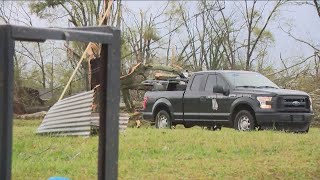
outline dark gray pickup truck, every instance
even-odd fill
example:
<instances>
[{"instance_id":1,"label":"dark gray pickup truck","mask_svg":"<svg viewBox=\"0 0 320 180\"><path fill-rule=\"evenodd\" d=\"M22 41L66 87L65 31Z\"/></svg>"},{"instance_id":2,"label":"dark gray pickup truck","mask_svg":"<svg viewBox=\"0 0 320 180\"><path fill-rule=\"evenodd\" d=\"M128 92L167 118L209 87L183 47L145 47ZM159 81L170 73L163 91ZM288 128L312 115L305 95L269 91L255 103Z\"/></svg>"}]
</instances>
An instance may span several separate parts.
<instances>
[{"instance_id":1,"label":"dark gray pickup truck","mask_svg":"<svg viewBox=\"0 0 320 180\"><path fill-rule=\"evenodd\" d=\"M149 91L144 95L143 114L143 119L154 121L157 128L170 128L175 125L182 124L187 128L197 125L204 126L214 129L225 127L232 127L238 130L245 131L257 129L271 129L285 130L297 132L308 132L310 123L313 116L311 97L306 93L301 91L282 89L267 78L259 73L246 71L209 71L197 72L193 74L186 85L176 82L166 84L172 88L163 91L159 90Z\"/></svg>"}]
</instances>

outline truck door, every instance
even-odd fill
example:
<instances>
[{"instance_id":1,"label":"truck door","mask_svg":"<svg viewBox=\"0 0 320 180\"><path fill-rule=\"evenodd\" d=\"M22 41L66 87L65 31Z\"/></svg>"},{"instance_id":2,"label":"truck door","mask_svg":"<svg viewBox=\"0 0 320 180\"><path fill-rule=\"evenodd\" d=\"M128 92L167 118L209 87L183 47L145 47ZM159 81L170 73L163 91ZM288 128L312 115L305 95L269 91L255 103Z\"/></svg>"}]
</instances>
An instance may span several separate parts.
<instances>
[{"instance_id":1,"label":"truck door","mask_svg":"<svg viewBox=\"0 0 320 180\"><path fill-rule=\"evenodd\" d=\"M231 105L232 103L236 98L237 97L232 97L228 95L224 95L223 93L217 93L216 96L216 101L219 106L220 107L216 110L217 116L215 117L219 117L220 120L227 121L229 118L230 113L231 109ZM217 77L217 84L225 89L229 89L230 91L230 86L227 82L222 76L218 74Z\"/></svg>"},{"instance_id":2,"label":"truck door","mask_svg":"<svg viewBox=\"0 0 320 180\"><path fill-rule=\"evenodd\" d=\"M229 97L222 94L213 92L213 87L219 84L220 85L226 88L229 88L225 80L221 78L219 74L213 73L203 75L205 74L199 74L194 76L191 86L186 91L184 98L184 121L206 121L227 122L228 120L230 108L232 101Z\"/></svg>"},{"instance_id":3,"label":"truck door","mask_svg":"<svg viewBox=\"0 0 320 180\"><path fill-rule=\"evenodd\" d=\"M221 109L222 104L218 103L217 100L217 93L214 93L213 91L213 87L217 85L217 76L219 76L215 73L211 74L207 74L209 75L207 76L204 88L204 95L206 99L202 103L205 107L203 108L202 113L203 120L210 121L218 121L223 120L220 113L219 114L219 109Z\"/></svg>"},{"instance_id":4,"label":"truck door","mask_svg":"<svg viewBox=\"0 0 320 180\"><path fill-rule=\"evenodd\" d=\"M186 121L208 121L219 120L219 114L217 114L217 104L216 100L217 94L213 92L213 87L216 86L217 82L217 75L214 73L211 74L207 74L200 77L195 77L192 83L196 83L191 85L190 91L186 91L185 98L184 106L185 106L184 116ZM199 82L201 77L201 83L199 84L194 81L198 80Z\"/></svg>"},{"instance_id":5,"label":"truck door","mask_svg":"<svg viewBox=\"0 0 320 180\"><path fill-rule=\"evenodd\" d=\"M187 121L191 121L201 119L200 116L201 109L203 108L200 103L200 96L201 94L199 93L202 88L203 88L203 84L205 79L205 75L203 74L196 74L194 76L190 86L187 87L183 100L184 112L184 120Z\"/></svg>"},{"instance_id":6,"label":"truck door","mask_svg":"<svg viewBox=\"0 0 320 180\"><path fill-rule=\"evenodd\" d=\"M220 75L216 73L212 73L208 74L205 81L203 90L199 92L200 96L200 102L198 106L202 108L199 111L200 116L202 121L228 122L229 111L230 105L228 105L228 100L227 100L229 97L222 94L213 92L213 88L217 85L224 86L222 87L228 88L227 85L223 79L221 79Z\"/></svg>"}]
</instances>

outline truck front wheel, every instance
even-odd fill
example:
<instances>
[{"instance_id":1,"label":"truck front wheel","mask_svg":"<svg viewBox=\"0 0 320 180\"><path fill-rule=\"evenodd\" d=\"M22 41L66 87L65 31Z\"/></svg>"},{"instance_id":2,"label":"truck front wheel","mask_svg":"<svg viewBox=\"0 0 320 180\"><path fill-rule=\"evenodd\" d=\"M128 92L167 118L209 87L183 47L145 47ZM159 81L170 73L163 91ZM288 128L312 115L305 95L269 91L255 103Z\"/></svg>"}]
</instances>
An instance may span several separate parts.
<instances>
[{"instance_id":1,"label":"truck front wheel","mask_svg":"<svg viewBox=\"0 0 320 180\"><path fill-rule=\"evenodd\" d=\"M249 111L245 110L240 110L236 115L234 121L234 127L236 130L243 131L250 131L255 129L255 121L253 116Z\"/></svg>"},{"instance_id":2,"label":"truck front wheel","mask_svg":"<svg viewBox=\"0 0 320 180\"><path fill-rule=\"evenodd\" d=\"M157 113L155 121L156 128L171 128L171 118L168 112L164 110L161 110Z\"/></svg>"}]
</instances>

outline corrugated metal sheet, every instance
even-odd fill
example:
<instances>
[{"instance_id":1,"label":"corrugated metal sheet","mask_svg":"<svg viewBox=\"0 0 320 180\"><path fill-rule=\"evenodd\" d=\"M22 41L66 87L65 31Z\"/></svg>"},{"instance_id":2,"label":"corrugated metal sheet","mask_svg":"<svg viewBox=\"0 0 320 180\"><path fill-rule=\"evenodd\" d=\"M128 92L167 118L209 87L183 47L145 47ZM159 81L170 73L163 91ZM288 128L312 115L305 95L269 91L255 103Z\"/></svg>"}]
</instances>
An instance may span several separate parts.
<instances>
[{"instance_id":1,"label":"corrugated metal sheet","mask_svg":"<svg viewBox=\"0 0 320 180\"><path fill-rule=\"evenodd\" d=\"M129 119L129 115L126 113L120 113L119 120L119 129L120 131L124 131L127 127ZM99 124L99 115L96 113L95 112L92 116L92 124L93 126L97 126L98 128Z\"/></svg>"},{"instance_id":2,"label":"corrugated metal sheet","mask_svg":"<svg viewBox=\"0 0 320 180\"><path fill-rule=\"evenodd\" d=\"M99 125L99 113L92 113L92 106L94 94L93 89L92 91L84 92L64 99L58 102L53 106L49 110L41 124L37 130L37 134L63 135L79 135L88 136L97 132ZM122 131L126 129L128 122L129 118L129 114L120 114L119 123L119 129Z\"/></svg>"}]
</instances>

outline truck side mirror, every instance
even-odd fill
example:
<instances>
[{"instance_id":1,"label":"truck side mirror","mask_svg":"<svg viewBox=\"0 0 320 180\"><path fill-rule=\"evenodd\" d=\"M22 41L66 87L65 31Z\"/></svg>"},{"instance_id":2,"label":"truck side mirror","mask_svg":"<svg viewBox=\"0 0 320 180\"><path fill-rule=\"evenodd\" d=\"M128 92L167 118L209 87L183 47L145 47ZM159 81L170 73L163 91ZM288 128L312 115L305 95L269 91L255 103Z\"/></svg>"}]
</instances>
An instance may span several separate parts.
<instances>
[{"instance_id":1,"label":"truck side mirror","mask_svg":"<svg viewBox=\"0 0 320 180\"><path fill-rule=\"evenodd\" d=\"M218 85L213 87L213 92L216 93L220 93L224 95L228 96L230 92L229 89L226 89L221 86Z\"/></svg>"}]
</instances>

